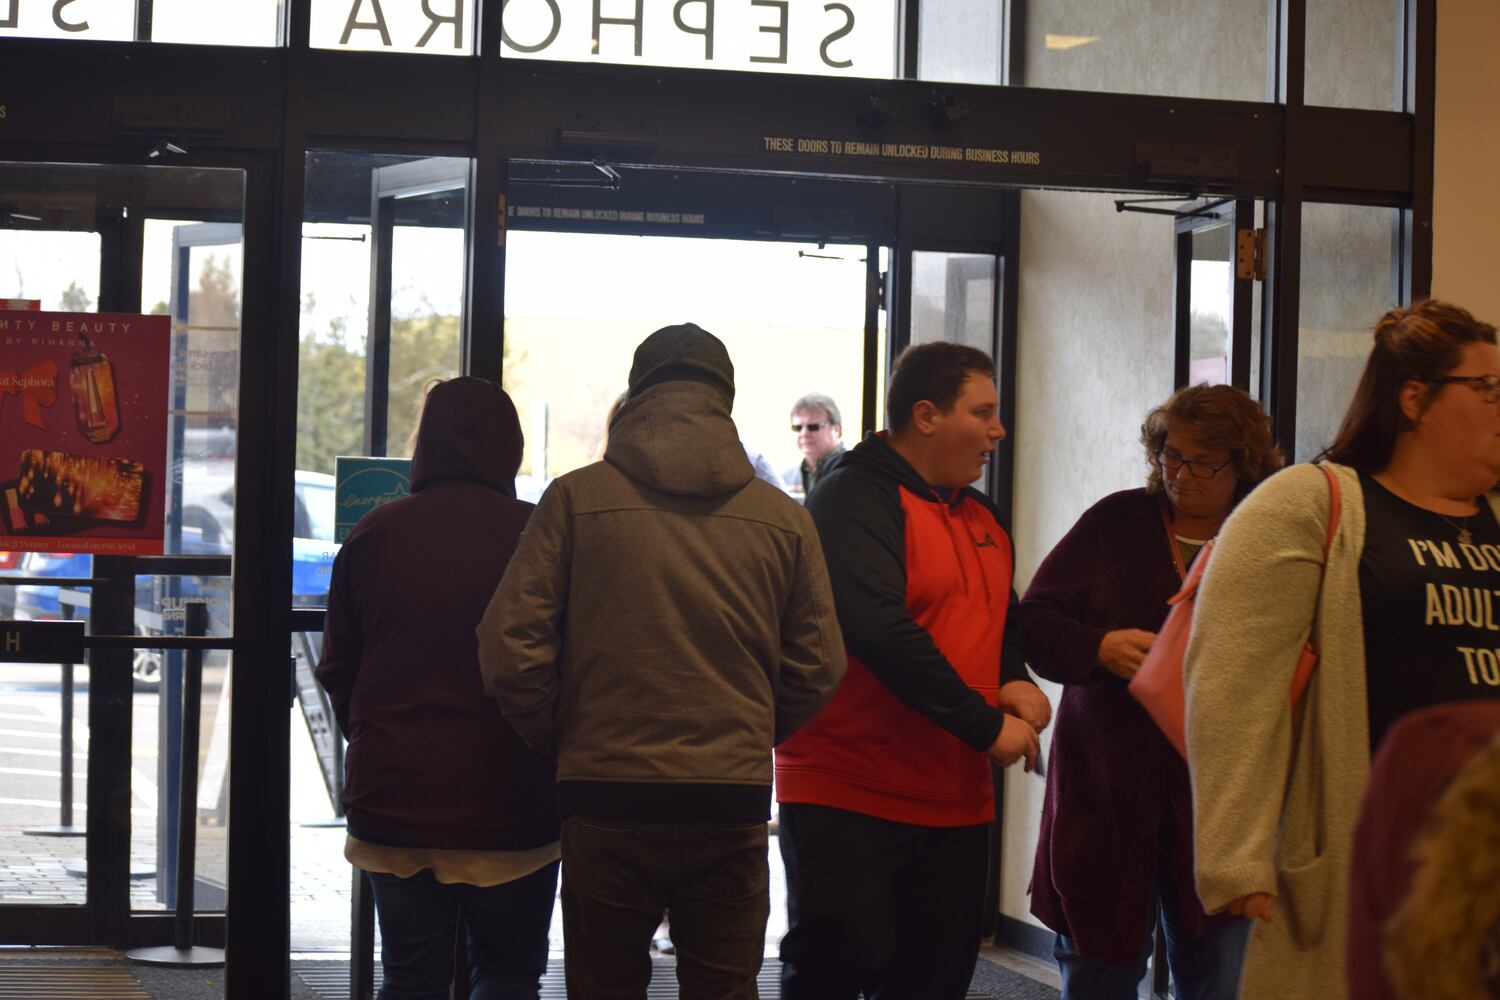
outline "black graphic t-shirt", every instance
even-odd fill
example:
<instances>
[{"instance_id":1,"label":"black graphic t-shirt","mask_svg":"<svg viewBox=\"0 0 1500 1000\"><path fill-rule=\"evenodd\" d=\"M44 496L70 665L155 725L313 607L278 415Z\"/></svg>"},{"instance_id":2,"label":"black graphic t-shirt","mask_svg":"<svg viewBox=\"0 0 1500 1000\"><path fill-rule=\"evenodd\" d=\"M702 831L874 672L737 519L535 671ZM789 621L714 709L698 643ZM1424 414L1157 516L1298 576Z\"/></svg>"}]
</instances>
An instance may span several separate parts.
<instances>
[{"instance_id":1,"label":"black graphic t-shirt","mask_svg":"<svg viewBox=\"0 0 1500 1000\"><path fill-rule=\"evenodd\" d=\"M1391 725L1409 711L1444 702L1500 697L1500 529L1488 504L1481 500L1479 513L1468 518L1446 517L1405 502L1367 475L1360 474L1367 516L1366 540L1359 570L1366 651L1369 716L1372 754ZM1472 537L1466 545L1459 535L1465 528Z\"/></svg>"}]
</instances>

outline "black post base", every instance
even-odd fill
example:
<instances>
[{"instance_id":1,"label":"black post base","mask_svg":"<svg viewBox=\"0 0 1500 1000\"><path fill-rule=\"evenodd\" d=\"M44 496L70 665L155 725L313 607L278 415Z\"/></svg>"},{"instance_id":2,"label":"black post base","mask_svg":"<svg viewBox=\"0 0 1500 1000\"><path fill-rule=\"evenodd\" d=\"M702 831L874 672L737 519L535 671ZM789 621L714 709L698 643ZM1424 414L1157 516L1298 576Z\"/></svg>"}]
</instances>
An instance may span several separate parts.
<instances>
[{"instance_id":1,"label":"black post base","mask_svg":"<svg viewBox=\"0 0 1500 1000\"><path fill-rule=\"evenodd\" d=\"M171 946L156 946L139 948L128 950L125 956L132 962L151 966L184 968L189 967L217 967L225 965L225 954L224 949L200 946L181 949Z\"/></svg>"}]
</instances>

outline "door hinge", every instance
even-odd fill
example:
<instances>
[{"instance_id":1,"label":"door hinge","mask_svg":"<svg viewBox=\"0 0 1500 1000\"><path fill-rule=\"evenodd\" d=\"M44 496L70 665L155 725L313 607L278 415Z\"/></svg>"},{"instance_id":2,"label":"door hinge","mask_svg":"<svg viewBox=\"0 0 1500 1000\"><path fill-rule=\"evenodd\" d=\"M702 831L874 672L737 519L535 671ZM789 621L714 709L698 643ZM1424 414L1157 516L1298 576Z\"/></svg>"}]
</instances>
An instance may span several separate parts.
<instances>
[{"instance_id":1,"label":"door hinge","mask_svg":"<svg viewBox=\"0 0 1500 1000\"><path fill-rule=\"evenodd\" d=\"M1266 263L1265 252L1266 230L1262 229L1239 229L1236 234L1236 275L1237 279L1262 281L1266 280Z\"/></svg>"}]
</instances>

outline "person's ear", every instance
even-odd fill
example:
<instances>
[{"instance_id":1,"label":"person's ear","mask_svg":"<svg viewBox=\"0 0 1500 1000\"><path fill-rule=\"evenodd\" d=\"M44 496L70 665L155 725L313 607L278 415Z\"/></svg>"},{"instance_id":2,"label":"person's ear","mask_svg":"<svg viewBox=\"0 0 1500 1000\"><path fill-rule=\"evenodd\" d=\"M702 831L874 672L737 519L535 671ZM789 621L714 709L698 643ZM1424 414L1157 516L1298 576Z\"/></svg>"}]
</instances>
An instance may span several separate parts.
<instances>
[{"instance_id":1,"label":"person's ear","mask_svg":"<svg viewBox=\"0 0 1500 1000\"><path fill-rule=\"evenodd\" d=\"M1423 404L1427 389L1427 384L1414 380L1407 380L1399 390L1397 399L1398 405L1406 419L1413 424L1417 423L1424 409Z\"/></svg>"},{"instance_id":2,"label":"person's ear","mask_svg":"<svg viewBox=\"0 0 1500 1000\"><path fill-rule=\"evenodd\" d=\"M921 400L914 405L912 411L912 424L920 433L931 434L935 428L937 418L941 415L941 411L931 401Z\"/></svg>"}]
</instances>

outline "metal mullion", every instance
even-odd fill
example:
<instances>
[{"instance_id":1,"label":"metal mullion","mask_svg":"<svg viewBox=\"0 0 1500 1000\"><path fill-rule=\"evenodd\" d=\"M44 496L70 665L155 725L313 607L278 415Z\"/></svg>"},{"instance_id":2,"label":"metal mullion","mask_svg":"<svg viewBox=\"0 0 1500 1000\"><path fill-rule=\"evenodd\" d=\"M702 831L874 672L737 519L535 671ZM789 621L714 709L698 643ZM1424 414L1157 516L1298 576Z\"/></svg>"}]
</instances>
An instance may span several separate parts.
<instances>
[{"instance_id":1,"label":"metal mullion","mask_svg":"<svg viewBox=\"0 0 1500 1000\"><path fill-rule=\"evenodd\" d=\"M1274 432L1286 455L1295 457L1296 403L1301 266L1301 241L1304 167L1301 147L1305 77L1306 0L1277 0L1276 66L1277 98L1284 106L1280 197L1266 206L1268 274L1265 290L1262 379L1262 402L1273 420Z\"/></svg>"},{"instance_id":2,"label":"metal mullion","mask_svg":"<svg viewBox=\"0 0 1500 1000\"><path fill-rule=\"evenodd\" d=\"M1263 318L1267 328L1263 336L1262 403L1273 420L1275 434L1286 455L1296 460L1295 435L1300 296L1300 257L1302 202L1299 196L1289 195L1267 206L1268 237L1267 242L1268 267Z\"/></svg>"},{"instance_id":3,"label":"metal mullion","mask_svg":"<svg viewBox=\"0 0 1500 1000\"><path fill-rule=\"evenodd\" d=\"M879 264L880 245L872 243L866 246L866 285L864 323L864 338L862 354L862 394L860 439L877 429L879 416L876 409L881 362L879 355L879 313L884 293ZM888 316L888 335L890 325Z\"/></svg>"},{"instance_id":4,"label":"metal mullion","mask_svg":"<svg viewBox=\"0 0 1500 1000\"><path fill-rule=\"evenodd\" d=\"M1005 62L1000 83L1005 86L1018 87L1025 85L1027 12L1028 0L1008 0L1005 9L1005 27L1004 46Z\"/></svg>"},{"instance_id":5,"label":"metal mullion","mask_svg":"<svg viewBox=\"0 0 1500 1000\"><path fill-rule=\"evenodd\" d=\"M503 158L501 138L504 97L501 58L502 0L476 0L479 47L473 157L470 166L467 197L465 297L462 321L462 373L499 381L503 379L504 293L508 167Z\"/></svg>"},{"instance_id":6,"label":"metal mullion","mask_svg":"<svg viewBox=\"0 0 1500 1000\"><path fill-rule=\"evenodd\" d=\"M997 284L998 308L996 312L998 327L999 411L1003 425L1012 433L998 445L995 462L997 486L993 499L1006 524L1011 524L1014 498L1014 435L1018 409L1019 324L1018 320L1020 265L1021 197L1019 191L1011 191L1006 194L1009 203L997 258L999 277Z\"/></svg>"},{"instance_id":7,"label":"metal mullion","mask_svg":"<svg viewBox=\"0 0 1500 1000\"><path fill-rule=\"evenodd\" d=\"M307 89L311 0L284 0L283 42L287 45L281 130L277 152L247 177L244 228L244 311L240 358L241 408L262 419L241 421L236 455L236 529L232 591L232 634L261 640L260 653L235 654L231 694L228 890L236 916L225 925L225 1000L274 1000L287 997L290 987L289 872L289 668L286 660L290 618L293 506L288 500L295 474L298 337L301 323L301 234L305 193L306 108L300 97Z\"/></svg>"},{"instance_id":8,"label":"metal mullion","mask_svg":"<svg viewBox=\"0 0 1500 1000\"><path fill-rule=\"evenodd\" d=\"M395 212L392 200L377 196L371 199L371 262L368 333L366 347L366 371L364 453L373 457L387 454L393 250Z\"/></svg>"},{"instance_id":9,"label":"metal mullion","mask_svg":"<svg viewBox=\"0 0 1500 1000\"><path fill-rule=\"evenodd\" d=\"M1402 37L1405 42L1404 49L1409 55L1403 60L1406 70L1403 92L1403 107L1413 118L1411 206L1400 213L1403 217L1401 255L1404 280L1398 290L1398 301L1408 304L1431 295L1433 238L1432 226L1435 168L1436 0L1406 0Z\"/></svg>"},{"instance_id":10,"label":"metal mullion","mask_svg":"<svg viewBox=\"0 0 1500 1000\"><path fill-rule=\"evenodd\" d=\"M894 303L888 312L888 339L891 346L889 362L893 362L911 342L913 249L909 242L901 241L893 251L892 262L894 277ZM889 378L891 367L889 363L884 377Z\"/></svg>"},{"instance_id":11,"label":"metal mullion","mask_svg":"<svg viewBox=\"0 0 1500 1000\"><path fill-rule=\"evenodd\" d=\"M1174 389L1181 388L1187 385L1190 375L1191 343L1191 269L1193 254L1193 229L1188 226L1177 226L1174 235L1174 265L1173 280L1174 322L1173 383Z\"/></svg>"},{"instance_id":12,"label":"metal mullion","mask_svg":"<svg viewBox=\"0 0 1500 1000\"><path fill-rule=\"evenodd\" d=\"M136 0L136 15L135 40L139 42L150 42L153 34L154 0Z\"/></svg>"},{"instance_id":13,"label":"metal mullion","mask_svg":"<svg viewBox=\"0 0 1500 1000\"><path fill-rule=\"evenodd\" d=\"M921 0L905 0L900 6L898 30L899 46L898 54L899 60L898 74L902 79L918 79L919 65L920 21L920 10Z\"/></svg>"},{"instance_id":14,"label":"metal mullion","mask_svg":"<svg viewBox=\"0 0 1500 1000\"><path fill-rule=\"evenodd\" d=\"M311 5L316 0L280 0L283 10L282 36L280 40L283 47L294 52L306 53L310 43L310 18ZM288 95L293 93L289 88ZM289 73L289 83L292 78Z\"/></svg>"},{"instance_id":15,"label":"metal mullion","mask_svg":"<svg viewBox=\"0 0 1500 1000\"><path fill-rule=\"evenodd\" d=\"M1237 251L1237 234L1241 231L1253 231L1255 227L1255 203L1247 199L1238 199L1234 207L1234 222L1230 232L1230 272L1231 294L1230 355L1230 384L1245 391L1250 392L1251 346L1251 328L1253 320L1253 304L1254 280L1238 277L1234 263Z\"/></svg>"}]
</instances>

